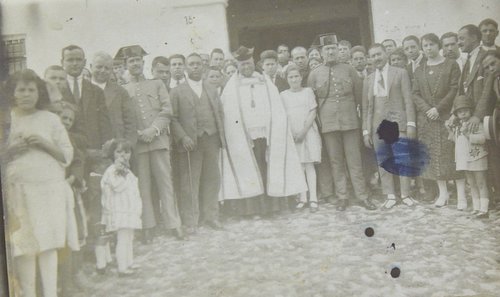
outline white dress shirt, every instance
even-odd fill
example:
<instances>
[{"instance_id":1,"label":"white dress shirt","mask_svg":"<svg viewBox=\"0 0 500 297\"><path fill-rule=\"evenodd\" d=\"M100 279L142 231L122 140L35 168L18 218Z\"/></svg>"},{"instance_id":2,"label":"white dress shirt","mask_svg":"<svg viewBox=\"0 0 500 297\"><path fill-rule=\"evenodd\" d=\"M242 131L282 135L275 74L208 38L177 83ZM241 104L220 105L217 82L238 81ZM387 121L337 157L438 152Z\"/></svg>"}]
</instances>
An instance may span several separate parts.
<instances>
[{"instance_id":1,"label":"white dress shirt","mask_svg":"<svg viewBox=\"0 0 500 297\"><path fill-rule=\"evenodd\" d=\"M67 75L67 79L70 90L73 95L74 93L74 89L73 91L74 85L74 80L75 78L73 76ZM80 97L81 99L82 93L82 85L83 75L81 74L76 78L79 87Z\"/></svg>"},{"instance_id":2,"label":"white dress shirt","mask_svg":"<svg viewBox=\"0 0 500 297\"><path fill-rule=\"evenodd\" d=\"M170 80L170 89L171 89L175 88L178 84L177 85L177 80L172 76ZM184 76L183 78L179 80L179 84L180 84L186 81L186 79Z\"/></svg>"},{"instance_id":3,"label":"white dress shirt","mask_svg":"<svg viewBox=\"0 0 500 297\"><path fill-rule=\"evenodd\" d=\"M374 96L379 97L384 97L388 96L388 80L387 82L388 74L388 63L386 63L382 70L381 70L377 68L375 74L374 91L373 89ZM383 89L381 88L379 83L381 75L383 77L384 87Z\"/></svg>"},{"instance_id":4,"label":"white dress shirt","mask_svg":"<svg viewBox=\"0 0 500 297\"><path fill-rule=\"evenodd\" d=\"M412 60L410 62L412 65L412 70L414 73L416 69L419 65L419 64L423 57L423 55L421 52L420 55L416 58L418 59Z\"/></svg>"},{"instance_id":5,"label":"white dress shirt","mask_svg":"<svg viewBox=\"0 0 500 297\"><path fill-rule=\"evenodd\" d=\"M104 90L105 86L106 88L107 82L101 83L96 82L93 78L92 80L92 84L93 84L99 87L103 90Z\"/></svg>"},{"instance_id":6,"label":"white dress shirt","mask_svg":"<svg viewBox=\"0 0 500 297\"><path fill-rule=\"evenodd\" d=\"M188 78L187 77L187 81L189 85L199 98L201 98L202 91L203 89L202 82L201 78L199 81L190 80L192 79Z\"/></svg>"},{"instance_id":7,"label":"white dress shirt","mask_svg":"<svg viewBox=\"0 0 500 297\"><path fill-rule=\"evenodd\" d=\"M473 66L477 58L479 51L481 47L482 46L477 46L475 49L470 52L469 70L469 73L473 72L472 71Z\"/></svg>"}]
</instances>

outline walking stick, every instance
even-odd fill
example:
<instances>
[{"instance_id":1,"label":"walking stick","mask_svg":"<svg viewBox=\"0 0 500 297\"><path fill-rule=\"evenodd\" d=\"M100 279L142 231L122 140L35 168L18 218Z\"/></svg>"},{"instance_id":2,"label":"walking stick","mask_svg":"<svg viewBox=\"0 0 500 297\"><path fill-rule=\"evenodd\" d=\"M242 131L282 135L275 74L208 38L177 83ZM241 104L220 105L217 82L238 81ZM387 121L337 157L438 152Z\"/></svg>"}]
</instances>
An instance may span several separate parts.
<instances>
[{"instance_id":1,"label":"walking stick","mask_svg":"<svg viewBox=\"0 0 500 297\"><path fill-rule=\"evenodd\" d=\"M193 192L193 186L192 177L191 164L190 151L188 150L187 149L188 168L189 183L190 187L190 191L192 207L191 207L193 219L194 221L195 215L195 209L194 211L195 200ZM198 222L197 221L194 228L196 228Z\"/></svg>"}]
</instances>

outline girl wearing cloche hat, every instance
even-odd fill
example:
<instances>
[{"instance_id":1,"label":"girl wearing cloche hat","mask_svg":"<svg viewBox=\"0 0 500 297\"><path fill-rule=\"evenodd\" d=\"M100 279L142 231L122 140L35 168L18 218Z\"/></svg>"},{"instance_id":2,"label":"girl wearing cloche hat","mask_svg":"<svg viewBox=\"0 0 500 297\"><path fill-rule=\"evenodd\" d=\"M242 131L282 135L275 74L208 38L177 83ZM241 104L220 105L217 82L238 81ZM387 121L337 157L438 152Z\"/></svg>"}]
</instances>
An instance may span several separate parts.
<instances>
[{"instance_id":1,"label":"girl wearing cloche hat","mask_svg":"<svg viewBox=\"0 0 500 297\"><path fill-rule=\"evenodd\" d=\"M488 166L487 161L486 138L482 126L476 131L471 131L469 123L473 110L473 105L467 97L460 95L455 99L454 109L454 113L458 120L452 125L447 126L450 133L450 140L455 141L455 155L456 171L461 170L465 172L467 180L471 189L473 208L473 214L477 218L488 218L488 206L489 202L488 193L488 189L486 183ZM457 210L465 210L467 207L467 200L458 200Z\"/></svg>"}]
</instances>

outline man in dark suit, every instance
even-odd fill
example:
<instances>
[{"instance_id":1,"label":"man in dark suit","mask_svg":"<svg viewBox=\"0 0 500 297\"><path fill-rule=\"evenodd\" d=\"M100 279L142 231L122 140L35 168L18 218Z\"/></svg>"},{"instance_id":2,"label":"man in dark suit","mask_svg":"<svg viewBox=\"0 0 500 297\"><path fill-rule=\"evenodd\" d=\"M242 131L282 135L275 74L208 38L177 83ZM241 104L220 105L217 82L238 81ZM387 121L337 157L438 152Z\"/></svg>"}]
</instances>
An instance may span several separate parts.
<instances>
[{"instance_id":1,"label":"man in dark suit","mask_svg":"<svg viewBox=\"0 0 500 297\"><path fill-rule=\"evenodd\" d=\"M374 62L376 67L376 71L368 76L364 81L363 94L363 134L365 146L369 148L374 148L377 152L380 147L384 146L384 141L380 139L376 132L383 120L387 120L399 123L398 124L400 136L412 139L416 138L416 120L415 109L411 94L411 86L410 79L407 72L403 69L388 65L388 57L382 44L373 44L369 50L369 55ZM383 192L387 195L387 199L382 208L388 209L392 208L396 203L394 175L390 173L383 168L379 166L379 171ZM414 199L410 196L410 180L408 177L400 176L401 192L401 198L403 203L412 207L415 203ZM382 160L380 154L377 154L377 160L380 166L385 160Z\"/></svg>"},{"instance_id":2,"label":"man in dark suit","mask_svg":"<svg viewBox=\"0 0 500 297\"><path fill-rule=\"evenodd\" d=\"M483 66L482 61L486 55L486 51L482 49L480 44L482 36L481 32L477 26L470 24L462 27L458 32L458 43L462 52L467 54L467 58L459 82L459 94L464 95L475 105L474 113L470 120L470 129L475 130L479 128L479 124L485 116L491 115L495 105L493 92L493 88L485 88L487 75ZM490 148L488 156L488 166L490 169L490 186L494 188L496 196L500 195L500 152L496 149L493 141L489 141L488 144ZM492 203L499 198L492 195L489 202Z\"/></svg>"},{"instance_id":3,"label":"man in dark suit","mask_svg":"<svg viewBox=\"0 0 500 297\"><path fill-rule=\"evenodd\" d=\"M174 54L169 57L171 76L170 82L169 89L172 89L185 81L185 58L183 55L179 54Z\"/></svg>"},{"instance_id":4,"label":"man in dark suit","mask_svg":"<svg viewBox=\"0 0 500 297\"><path fill-rule=\"evenodd\" d=\"M186 66L187 76L186 81L173 89L171 93L173 112L172 124L171 126L174 139L174 147L177 152L177 162L180 178L180 187L179 208L183 224L186 228L188 233L194 233L199 223L200 219L214 229L222 229L218 219L218 197L220 186L219 161L220 147L225 144L222 119L222 109L219 97L215 88L206 82L202 81L203 69L201 57L197 53L192 53L186 59Z\"/></svg>"},{"instance_id":5,"label":"man in dark suit","mask_svg":"<svg viewBox=\"0 0 500 297\"><path fill-rule=\"evenodd\" d=\"M103 52L99 52L94 55L90 68L92 72L92 83L101 88L104 92L106 105L110 119L114 138L124 138L130 141L133 146L137 140L137 126L135 114L130 96L124 88L116 83L111 81L110 80L113 69L113 58L108 54Z\"/></svg>"},{"instance_id":6,"label":"man in dark suit","mask_svg":"<svg viewBox=\"0 0 500 297\"><path fill-rule=\"evenodd\" d=\"M76 105L79 109L79 114L75 120L74 129L87 137L88 141L88 148L92 150L92 154L96 150L100 150L103 144L108 140L112 138L112 134L109 116L106 106L104 92L98 87L94 85L89 81L83 79L82 74L86 61L83 49L75 45L66 46L62 51L62 65L67 74L67 86L62 90L63 98Z\"/></svg>"},{"instance_id":7,"label":"man in dark suit","mask_svg":"<svg viewBox=\"0 0 500 297\"><path fill-rule=\"evenodd\" d=\"M134 111L137 119L138 141L134 150L134 157L139 183L139 188L143 204L143 210L142 219L144 236L143 241L148 242L152 239L153 230L159 219L155 216L154 199L159 199L161 203L161 212L165 229L172 229L177 238L182 239L184 238L179 214L173 188L171 163L169 150L170 150L169 126L172 113L171 105L167 89L161 80L146 80L143 74L144 64L143 56L147 54L140 46L134 45L121 48L117 55L123 57L130 75L130 82L124 86L131 98ZM155 186L159 197L153 196Z\"/></svg>"},{"instance_id":8,"label":"man in dark suit","mask_svg":"<svg viewBox=\"0 0 500 297\"><path fill-rule=\"evenodd\" d=\"M407 66L407 70L409 75L412 80L413 78L413 74L418 66L422 65L425 59L420 49L420 41L417 37L413 35L409 35L403 39L402 44L404 52L408 59L409 63Z\"/></svg>"},{"instance_id":9,"label":"man in dark suit","mask_svg":"<svg viewBox=\"0 0 500 297\"><path fill-rule=\"evenodd\" d=\"M278 67L278 55L276 51L272 50L264 50L260 55L260 61L262 62L262 66L264 74L268 76L270 79L276 86L280 92L281 92L289 88L289 86L287 82L286 77L282 77L277 73Z\"/></svg>"},{"instance_id":10,"label":"man in dark suit","mask_svg":"<svg viewBox=\"0 0 500 297\"><path fill-rule=\"evenodd\" d=\"M482 36L482 46L483 50L488 51L492 50L490 51L500 50L500 47L495 44L495 41L499 33L498 27L498 23L492 19L487 18L489 19L484 19L478 26L481 32Z\"/></svg>"}]
</instances>

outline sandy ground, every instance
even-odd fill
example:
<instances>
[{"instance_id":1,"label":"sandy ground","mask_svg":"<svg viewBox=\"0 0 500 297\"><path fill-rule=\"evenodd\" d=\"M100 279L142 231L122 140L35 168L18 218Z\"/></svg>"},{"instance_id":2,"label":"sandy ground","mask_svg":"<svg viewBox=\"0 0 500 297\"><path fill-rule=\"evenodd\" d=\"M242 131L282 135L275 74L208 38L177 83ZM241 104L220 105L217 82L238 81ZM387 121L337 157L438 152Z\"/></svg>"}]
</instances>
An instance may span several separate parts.
<instances>
[{"instance_id":1,"label":"sandy ground","mask_svg":"<svg viewBox=\"0 0 500 297\"><path fill-rule=\"evenodd\" d=\"M88 268L93 286L78 296L156 296L251 297L255 296L290 297L396 296L400 297L475 296L500 296L500 212L492 211L489 220L476 220L466 212L459 212L451 205L438 210L431 205L419 205L412 209L401 204L388 211L368 211L358 206L351 206L346 212L337 212L332 204L322 204L319 211L313 214L308 211L283 214L270 219L226 220L224 231L216 231L203 227L187 241L179 241L166 236L156 238L153 244L146 246L136 242L136 262L142 266L137 274L128 278L117 278L116 268L110 269L104 277L96 275L93 269ZM402 274L397 278L390 277L392 267L399 267ZM373 237L367 237L364 230L371 226L375 232Z\"/></svg>"}]
</instances>

